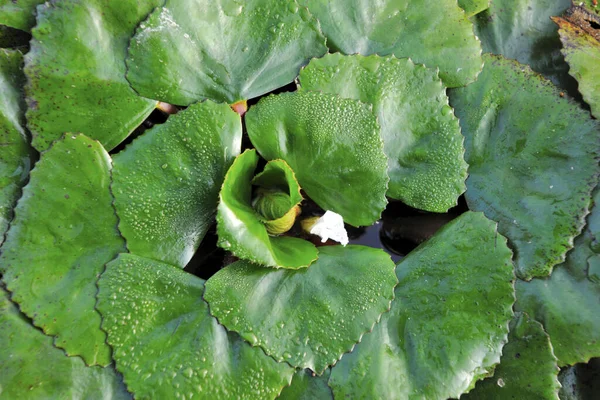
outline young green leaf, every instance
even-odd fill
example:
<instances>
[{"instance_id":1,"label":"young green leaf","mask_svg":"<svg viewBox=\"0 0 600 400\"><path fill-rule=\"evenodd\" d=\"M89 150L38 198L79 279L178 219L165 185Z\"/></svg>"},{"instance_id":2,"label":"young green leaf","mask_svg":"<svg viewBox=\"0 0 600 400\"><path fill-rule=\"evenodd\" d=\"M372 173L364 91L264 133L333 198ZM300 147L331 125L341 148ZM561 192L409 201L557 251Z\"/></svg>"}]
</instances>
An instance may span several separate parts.
<instances>
[{"instance_id":1,"label":"young green leaf","mask_svg":"<svg viewBox=\"0 0 600 400\"><path fill-rule=\"evenodd\" d=\"M471 387L476 380L488 374L499 361L502 347L506 341L514 299L512 253L507 247L505 238L497 233L495 223L486 219L482 213L467 212L443 227L436 235L412 252L397 265L396 270L399 280L390 312L383 314L380 321L371 333L365 335L352 353L345 355L333 369L329 383L336 398L352 397L369 399L428 398L436 399L457 398Z\"/></svg>"},{"instance_id":2,"label":"young green leaf","mask_svg":"<svg viewBox=\"0 0 600 400\"><path fill-rule=\"evenodd\" d=\"M387 254L380 250L361 246L325 246L320 248L318 260L308 268L297 270L282 269L276 270L261 267L246 261L239 261L221 270L207 281L205 297L210 306L210 312L228 329L237 332L254 346L261 346L266 353L280 362L286 362L298 368L309 368L321 375L327 367L336 363L344 354L352 349L365 333L371 330L382 314L388 310L393 296L393 289L397 282L394 272L394 265Z\"/></svg>"},{"instance_id":3,"label":"young green leaf","mask_svg":"<svg viewBox=\"0 0 600 400\"><path fill-rule=\"evenodd\" d=\"M117 259L109 263L99 282L98 309L103 317L102 327L108 334L108 342L113 346L117 369L123 374L126 385L138 399L158 399L193 398L197 395L209 399L274 399L291 380L294 371L288 364L275 362L258 348L251 347L236 334L227 332L209 313L207 304L202 298L204 281L173 266L129 254L121 254Z\"/></svg>"},{"instance_id":4,"label":"young green leaf","mask_svg":"<svg viewBox=\"0 0 600 400\"><path fill-rule=\"evenodd\" d=\"M573 246L573 238L581 231L588 208L590 196L600 170L597 160L600 150L600 124L590 119L590 114L568 99L561 97L556 87L521 64L500 57L485 55L485 69L476 82L468 87L451 90L450 97L465 136L466 160L469 165L466 199L471 210L482 211L490 218L499 223L499 232L507 236L515 252L516 273L520 278L528 280L533 277L549 275L555 265L563 261L566 253Z\"/></svg>"},{"instance_id":5,"label":"young green leaf","mask_svg":"<svg viewBox=\"0 0 600 400\"><path fill-rule=\"evenodd\" d=\"M30 174L30 180L23 190L23 195L15 209L15 217L8 232L0 258L0 266L4 282L23 313L33 319L33 323L49 335L56 336L55 345L64 349L69 356L80 355L87 364L108 365L111 361L110 350L105 341L106 335L100 328L100 316L95 310L96 280L107 262L124 250L124 243L117 229L117 218L114 211L109 187L110 179L110 157L98 142L81 135L68 134L45 152Z\"/></svg>"},{"instance_id":6,"label":"young green leaf","mask_svg":"<svg viewBox=\"0 0 600 400\"><path fill-rule=\"evenodd\" d=\"M120 219L119 228L126 240L128 249L135 254L161 261L184 268L193 255L213 221L217 206L218 194L228 168L241 150L242 127L240 117L226 105L207 101L195 104L169 118L165 124L158 125L146 132L125 149L114 157L114 163L112 191L115 197L115 207Z\"/></svg>"},{"instance_id":7,"label":"young green leaf","mask_svg":"<svg viewBox=\"0 0 600 400\"><path fill-rule=\"evenodd\" d=\"M374 54L387 55L392 54L399 58L404 57L411 57L415 62L424 64L432 68L439 68L441 77L447 87L459 87L474 81L482 66L480 42L473 33L473 25L455 0L437 0L434 5L425 0L382 0L377 2L361 0L299 0L300 5L305 5L318 20L327 39L327 45L333 51L342 53L367 55Z\"/></svg>"},{"instance_id":8,"label":"young green leaf","mask_svg":"<svg viewBox=\"0 0 600 400\"><path fill-rule=\"evenodd\" d=\"M265 0L240 1L236 0L167 0L166 5L155 10L139 27L130 44L127 62L128 68L127 78L135 89L144 96L179 105L186 105L205 98L231 103L260 96L293 81L302 65L306 64L310 58L323 55L327 50L317 22L304 8L299 8L295 1Z\"/></svg>"},{"instance_id":9,"label":"young green leaf","mask_svg":"<svg viewBox=\"0 0 600 400\"><path fill-rule=\"evenodd\" d=\"M435 212L445 212L457 203L457 199L466 189L467 165L463 158L464 153L463 140L458 121L448 104L445 88L438 77L437 72L415 64L409 59L398 59L392 56L387 57L371 56L365 57L358 55L346 56L336 53L312 60L300 73L301 89L327 92L371 104L381 126L381 134L384 144L384 151L388 158L388 172L390 179L387 196L401 201L412 207Z\"/></svg>"},{"instance_id":10,"label":"young green leaf","mask_svg":"<svg viewBox=\"0 0 600 400\"><path fill-rule=\"evenodd\" d=\"M60 138L64 132L81 132L92 138L100 141L107 150L111 150L130 134L150 113L158 102L139 97L131 88L125 77L125 59L128 41L140 20L162 0L61 0L47 3L39 7L37 24L32 33L31 50L25 57L26 63L25 72L28 78L27 92L29 107L27 114L28 126L33 135L33 146L40 151L47 149L54 140Z\"/></svg>"},{"instance_id":11,"label":"young green leaf","mask_svg":"<svg viewBox=\"0 0 600 400\"><path fill-rule=\"evenodd\" d=\"M378 123L370 108L356 100L343 98L327 93L302 91L268 96L250 109L245 118L250 140L262 156L268 160L283 159L293 169L300 184L309 197L325 210L331 210L343 216L345 222L355 226L370 225L378 219L387 203L385 196L389 179L387 173L387 158L384 152Z\"/></svg>"}]
</instances>

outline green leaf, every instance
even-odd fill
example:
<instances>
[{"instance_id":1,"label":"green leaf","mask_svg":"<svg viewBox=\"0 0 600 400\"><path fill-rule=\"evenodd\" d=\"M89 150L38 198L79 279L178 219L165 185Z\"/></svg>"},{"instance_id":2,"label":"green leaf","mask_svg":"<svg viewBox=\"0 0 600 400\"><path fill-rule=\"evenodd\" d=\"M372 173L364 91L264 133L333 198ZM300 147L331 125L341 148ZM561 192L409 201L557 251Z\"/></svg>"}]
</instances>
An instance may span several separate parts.
<instances>
[{"instance_id":1,"label":"green leaf","mask_svg":"<svg viewBox=\"0 0 600 400\"><path fill-rule=\"evenodd\" d=\"M21 194L21 190L28 178L29 172L35 155L28 142L27 134L24 128L25 124L24 114L25 110L24 97L22 90L25 78L22 72L23 57L20 52L0 49L0 91L2 95L0 99L0 228L0 244L3 240L3 237L13 216L13 208Z\"/></svg>"},{"instance_id":2,"label":"green leaf","mask_svg":"<svg viewBox=\"0 0 600 400\"><path fill-rule=\"evenodd\" d=\"M394 266L388 255L379 249L360 246L326 246L319 248L319 259L308 268L297 270L275 270L261 267L245 261L239 261L219 271L208 280L204 297L210 305L210 311L227 329L237 332L254 346L261 346L266 353L280 362L284 361L298 368L309 368L321 375L327 367L334 364L357 344L366 332L370 331L382 314L388 310L393 296L393 289L397 282L394 272Z\"/></svg>"},{"instance_id":3,"label":"green leaf","mask_svg":"<svg viewBox=\"0 0 600 400\"><path fill-rule=\"evenodd\" d=\"M333 400L333 394L327 383L330 375L330 371L328 368L322 376L316 376L311 370L301 370L294 375L290 386L284 388L277 400Z\"/></svg>"},{"instance_id":4,"label":"green leaf","mask_svg":"<svg viewBox=\"0 0 600 400\"><path fill-rule=\"evenodd\" d=\"M30 31L36 23L36 6L45 2L47 0L0 0L0 24L25 31Z\"/></svg>"},{"instance_id":5,"label":"green leaf","mask_svg":"<svg viewBox=\"0 0 600 400\"><path fill-rule=\"evenodd\" d=\"M496 368L493 376L477 383L474 389L465 396L465 400L481 399L486 400L497 400L514 399L527 400L558 399L558 392L561 386L557 378L559 370L548 335L544 331L543 327L536 321L530 318L527 314L517 313L510 325L510 331L507 344L503 348L500 363Z\"/></svg>"},{"instance_id":6,"label":"green leaf","mask_svg":"<svg viewBox=\"0 0 600 400\"><path fill-rule=\"evenodd\" d=\"M309 197L325 210L331 210L343 216L345 222L355 226L370 225L378 219L387 203L385 196L389 179L387 173L387 158L384 153L378 122L368 106L351 99L343 99L338 96L325 93L303 91L270 96L263 99L249 110L245 118L248 134L253 144L266 160L284 159L295 172L298 181Z\"/></svg>"},{"instance_id":7,"label":"green leaf","mask_svg":"<svg viewBox=\"0 0 600 400\"><path fill-rule=\"evenodd\" d=\"M251 347L236 334L227 332L209 313L207 304L203 301L204 281L173 266L129 254L123 254L110 263L99 281L98 308L103 317L102 327L108 332L108 341L113 348L118 371L123 373L125 382L137 399L159 399L192 398L196 395L209 399L274 399L291 380L294 370L284 363L277 363L257 348Z\"/></svg>"},{"instance_id":8,"label":"green leaf","mask_svg":"<svg viewBox=\"0 0 600 400\"><path fill-rule=\"evenodd\" d=\"M524 64L530 65L533 70L545 76L562 87L569 87L573 84L567 73L568 67L560 53L561 44L557 34L556 25L550 20L551 16L561 15L571 4L571 0L492 0L488 9L474 17L475 28L477 35L481 41L484 52L500 54L507 58L516 60Z\"/></svg>"},{"instance_id":9,"label":"green leaf","mask_svg":"<svg viewBox=\"0 0 600 400\"><path fill-rule=\"evenodd\" d=\"M253 177L258 161L258 157L255 150L247 150L236 159L227 173L219 196L220 200L217 217L217 230L219 238L219 246L230 251L236 256L242 259L266 266L295 269L307 267L318 257L316 248L311 242L298 238L286 236L269 236L266 227L261 220L261 216L253 209L251 202Z\"/></svg>"},{"instance_id":10,"label":"green leaf","mask_svg":"<svg viewBox=\"0 0 600 400\"><path fill-rule=\"evenodd\" d=\"M87 364L107 365L111 362L110 349L105 342L106 336L100 329L100 315L95 311L96 279L107 263L125 248L117 229L117 219L112 206L112 197L109 190L110 176L110 157L99 143L81 135L73 136L67 135L43 154L30 175L30 180L23 190L23 195L15 209L15 216L2 249L0 260L4 280L15 302L19 304L21 311L48 335L56 336L55 345L66 350L69 356L80 355Z\"/></svg>"},{"instance_id":11,"label":"green leaf","mask_svg":"<svg viewBox=\"0 0 600 400\"><path fill-rule=\"evenodd\" d=\"M375 2L363 0L299 0L300 5L305 5L318 20L327 39L327 45L333 51L348 54L358 53L366 56L375 53L382 55L393 54L398 57L411 57L415 62L424 64L432 68L439 68L441 78L448 87L463 86L475 80L482 67L480 43L473 33L473 25L455 0L437 0L434 6L428 0L383 0Z\"/></svg>"},{"instance_id":12,"label":"green leaf","mask_svg":"<svg viewBox=\"0 0 600 400\"><path fill-rule=\"evenodd\" d=\"M147 131L124 150L114 157L114 165L112 191L115 197L115 207L120 219L119 228L126 240L128 249L135 254L182 267L188 263L213 221L217 206L218 194L228 168L241 150L242 127L240 117L226 105L207 102L197 103L169 118L167 122Z\"/></svg>"},{"instance_id":13,"label":"green leaf","mask_svg":"<svg viewBox=\"0 0 600 400\"><path fill-rule=\"evenodd\" d=\"M54 140L60 138L64 132L81 132L92 138L100 141L107 150L114 148L149 115L158 103L140 97L133 91L124 76L126 71L125 60L128 41L139 21L162 0L61 0L47 3L39 7L37 25L32 32L31 50L25 57L26 63L25 72L28 78L27 92L29 107L27 114L28 126L33 135L33 146L40 151L46 150Z\"/></svg>"},{"instance_id":14,"label":"green leaf","mask_svg":"<svg viewBox=\"0 0 600 400\"><path fill-rule=\"evenodd\" d=\"M572 246L574 237L581 231L588 208L590 196L600 170L597 159L600 148L600 125L591 119L588 113L576 104L560 96L558 89L525 66L496 56L486 55L484 69L477 82L467 87L450 91L450 97L465 136L466 160L469 165L466 199L470 209L484 212L487 217L499 223L499 232L506 236L515 252L516 274L523 279L549 275L554 265L563 261L566 253Z\"/></svg>"},{"instance_id":15,"label":"green leaf","mask_svg":"<svg viewBox=\"0 0 600 400\"><path fill-rule=\"evenodd\" d=\"M67 357L64 352L52 346L52 339L33 327L30 322L9 299L8 293L0 285L0 344L0 385L2 398L13 399L109 399L119 400L132 399L113 367L86 367L83 361L76 357Z\"/></svg>"},{"instance_id":16,"label":"green leaf","mask_svg":"<svg viewBox=\"0 0 600 400\"><path fill-rule=\"evenodd\" d=\"M483 11L490 7L491 0L458 0L459 5L465 12L468 17L470 17Z\"/></svg>"},{"instance_id":17,"label":"green leaf","mask_svg":"<svg viewBox=\"0 0 600 400\"><path fill-rule=\"evenodd\" d=\"M600 287L600 281L591 275L592 265L600 260L600 252L595 252L591 247L593 236L588 228L583 234L576 239L574 249L568 253L566 261L555 269L548 279L534 279L529 282L518 281L516 286L517 294L516 309L526 312L541 323L549 335L560 366L569 365L581 362L586 362L592 357L600 357ZM596 204L589 218L589 222L600 220L600 190L596 190L594 199Z\"/></svg>"},{"instance_id":18,"label":"green leaf","mask_svg":"<svg viewBox=\"0 0 600 400\"><path fill-rule=\"evenodd\" d=\"M256 97L292 82L300 69L310 58L323 55L327 50L317 22L305 9L299 8L295 1L265 0L242 1L238 0L195 0L175 1L167 0L165 7L156 9L139 27L131 42L127 61L128 69L127 78L138 92L145 96L180 105L186 105L205 98L231 103Z\"/></svg>"},{"instance_id":19,"label":"green leaf","mask_svg":"<svg viewBox=\"0 0 600 400\"><path fill-rule=\"evenodd\" d=\"M388 172L390 179L387 196L400 200L412 207L435 212L445 212L457 203L457 199L466 189L464 182L467 176L467 166L463 159L464 149L459 124L448 104L445 89L435 71L416 65L409 59L397 59L392 56L386 57L331 54L319 59L313 60L300 74L301 89L322 91L358 100L372 105L381 127L381 134L384 144L384 151L388 158Z\"/></svg>"},{"instance_id":20,"label":"green leaf","mask_svg":"<svg viewBox=\"0 0 600 400\"><path fill-rule=\"evenodd\" d=\"M495 224L488 220L480 213L467 212L446 225L430 239L412 252L398 264L396 270L399 280L390 312L383 315L373 331L365 336L352 353L345 355L333 369L329 383L336 398L394 399L415 398L437 399L456 398L471 387L475 380L490 373L494 365L499 362L502 347L506 341L514 297L511 251L507 248L505 238L497 233Z\"/></svg>"},{"instance_id":21,"label":"green leaf","mask_svg":"<svg viewBox=\"0 0 600 400\"><path fill-rule=\"evenodd\" d=\"M569 74L577 80L578 84L578 89L583 96L583 99L590 105L592 114L596 117L600 119L600 67L600 31L597 31L597 38L594 37L579 26L566 19L560 18L553 19L559 26L559 33L563 46L561 51L569 65ZM600 24L600 16L595 16L590 13L589 18L597 24Z\"/></svg>"}]
</instances>

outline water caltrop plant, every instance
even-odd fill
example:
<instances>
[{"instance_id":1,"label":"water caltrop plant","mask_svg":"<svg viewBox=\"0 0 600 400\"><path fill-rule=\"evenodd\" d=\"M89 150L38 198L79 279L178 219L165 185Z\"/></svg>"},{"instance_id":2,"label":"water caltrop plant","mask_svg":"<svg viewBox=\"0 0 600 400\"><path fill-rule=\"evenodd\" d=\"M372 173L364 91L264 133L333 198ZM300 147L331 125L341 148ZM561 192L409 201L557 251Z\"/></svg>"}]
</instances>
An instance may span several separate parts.
<instances>
[{"instance_id":1,"label":"water caltrop plant","mask_svg":"<svg viewBox=\"0 0 600 400\"><path fill-rule=\"evenodd\" d=\"M597 189L600 164L600 11L595 0L572 4L567 0L378 0L142 0L0 0L0 229L4 235L0 256L0 399L448 399L586 399L592 391L575 378L578 366L600 356L600 193ZM420 218L447 218L403 256L358 242L352 232L388 224L393 207L405 207ZM392 221L401 230L407 218Z\"/></svg>"}]
</instances>

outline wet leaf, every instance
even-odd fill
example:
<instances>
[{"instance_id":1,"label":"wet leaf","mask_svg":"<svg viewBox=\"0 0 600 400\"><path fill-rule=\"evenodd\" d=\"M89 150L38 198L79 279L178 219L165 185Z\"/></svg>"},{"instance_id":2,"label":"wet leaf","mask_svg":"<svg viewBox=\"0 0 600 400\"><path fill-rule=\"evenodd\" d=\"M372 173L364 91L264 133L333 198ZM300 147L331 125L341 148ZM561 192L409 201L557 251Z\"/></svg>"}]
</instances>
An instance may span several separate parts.
<instances>
[{"instance_id":1,"label":"wet leaf","mask_svg":"<svg viewBox=\"0 0 600 400\"><path fill-rule=\"evenodd\" d=\"M470 209L480 211L499 223L499 232L506 236L515 252L516 274L523 279L549 275L554 265L564 261L565 253L573 246L573 238L581 231L588 208L590 196L600 170L597 160L600 149L600 125L591 119L588 113L570 100L561 97L556 87L521 64L495 56L485 55L486 65L477 82L467 87L451 91L450 97L465 136L466 160L469 165L466 198Z\"/></svg>"},{"instance_id":2,"label":"wet leaf","mask_svg":"<svg viewBox=\"0 0 600 400\"><path fill-rule=\"evenodd\" d=\"M87 367L79 357L67 357L63 351L54 347L50 338L31 325L31 323L9 299L9 294L0 285L0 344L0 385L2 397L8 399L105 399L121 400L132 399L112 366L104 368L96 367Z\"/></svg>"},{"instance_id":3,"label":"wet leaf","mask_svg":"<svg viewBox=\"0 0 600 400\"><path fill-rule=\"evenodd\" d=\"M195 394L205 398L219 399L223 398L274 399L291 380L294 370L284 363L277 363L258 348L251 347L236 334L227 332L209 313L207 304L203 301L204 281L173 266L129 254L121 254L116 260L109 263L99 282L98 309L103 315L102 327L108 332L108 342L113 346L117 369L123 374L126 385L134 394L137 399L161 399L192 398Z\"/></svg>"},{"instance_id":4,"label":"wet leaf","mask_svg":"<svg viewBox=\"0 0 600 400\"><path fill-rule=\"evenodd\" d=\"M416 62L424 64L432 68L439 68L441 78L448 87L463 86L474 81L482 66L481 55L481 46L473 32L473 26L463 11L454 0L437 0L434 6L426 0L411 1L405 0L383 0L375 2L362 0L299 0L299 4L307 6L311 13L319 20L329 48L334 52L367 55L376 53L382 55L392 54L398 57L409 57Z\"/></svg>"},{"instance_id":5,"label":"wet leaf","mask_svg":"<svg viewBox=\"0 0 600 400\"><path fill-rule=\"evenodd\" d=\"M31 50L25 57L26 63L25 72L28 78L27 92L29 107L27 114L28 126L33 135L33 146L40 151L46 150L54 140L60 138L64 132L81 132L92 138L100 141L107 150L111 150L130 134L150 113L156 107L156 102L138 96L131 88L125 77L125 59L128 42L138 22L158 4L161 0L63 0L48 3L38 8L38 22L32 33Z\"/></svg>"},{"instance_id":6,"label":"wet leaf","mask_svg":"<svg viewBox=\"0 0 600 400\"><path fill-rule=\"evenodd\" d=\"M127 78L135 89L144 96L179 105L186 105L205 98L231 103L260 96L293 81L302 65L306 64L310 58L323 55L327 50L316 20L293 0L283 2L279 0L253 0L249 1L229 0L218 1L204 0L168 1L165 6L157 9L141 24L131 42L127 61L128 69Z\"/></svg>"},{"instance_id":7,"label":"wet leaf","mask_svg":"<svg viewBox=\"0 0 600 400\"><path fill-rule=\"evenodd\" d=\"M0 244L3 240L3 236L6 231L13 216L13 208L21 194L21 188L26 183L34 157L34 153L29 145L27 134L24 128L25 124L24 114L25 110L24 97L22 90L25 78L22 72L23 58L21 52L0 49L0 91L2 95L0 99L0 228Z\"/></svg>"},{"instance_id":8,"label":"wet leaf","mask_svg":"<svg viewBox=\"0 0 600 400\"><path fill-rule=\"evenodd\" d=\"M507 344L503 348L500 363L496 368L493 376L477 383L474 389L465 396L464 400L472 400L476 399L491 400L519 399L526 400L558 399L558 392L561 386L557 378L559 370L548 335L544 331L543 327L536 321L530 318L527 314L517 313L510 325L510 331Z\"/></svg>"},{"instance_id":9,"label":"wet leaf","mask_svg":"<svg viewBox=\"0 0 600 400\"><path fill-rule=\"evenodd\" d=\"M370 225L376 221L387 204L385 196L389 179L387 175L387 158L384 153L379 126L369 107L357 101L325 93L304 91L268 96L249 109L245 119L250 139L261 155L268 160L284 159L294 171L299 183L308 196L322 208L341 214L345 222L355 226Z\"/></svg>"},{"instance_id":10,"label":"wet leaf","mask_svg":"<svg viewBox=\"0 0 600 400\"><path fill-rule=\"evenodd\" d=\"M502 347L506 341L514 297L511 251L507 248L505 239L497 233L495 224L479 213L467 212L443 227L429 240L412 252L397 265L396 270L399 280L390 312L383 314L380 321L371 333L365 335L352 353L345 355L333 369L329 383L337 399L346 397L382 399L403 398L431 398L436 399L455 398L470 388L477 379L489 374L499 361Z\"/></svg>"},{"instance_id":11,"label":"wet leaf","mask_svg":"<svg viewBox=\"0 0 600 400\"><path fill-rule=\"evenodd\" d=\"M112 191L115 197L115 207L120 219L119 228L126 240L128 249L134 254L169 263L183 268L191 258L214 219L219 191L227 170L241 149L242 127L240 117L226 105L207 101L195 104L173 116L165 123L145 132L123 151L114 156L114 165Z\"/></svg>"},{"instance_id":12,"label":"wet leaf","mask_svg":"<svg viewBox=\"0 0 600 400\"><path fill-rule=\"evenodd\" d=\"M36 6L45 2L45 0L0 0L0 24L25 31L30 31L36 23Z\"/></svg>"},{"instance_id":13,"label":"wet leaf","mask_svg":"<svg viewBox=\"0 0 600 400\"><path fill-rule=\"evenodd\" d=\"M259 346L279 362L286 362L298 368L309 368L321 375L327 367L336 363L343 355L354 347L389 307L397 281L394 275L393 264L388 255L381 250L360 246L326 246L319 248L319 259L308 268L297 270L275 270L255 265L245 261L239 261L221 270L207 281L205 297L210 306L210 311L227 329L237 332L253 346Z\"/></svg>"},{"instance_id":14,"label":"wet leaf","mask_svg":"<svg viewBox=\"0 0 600 400\"><path fill-rule=\"evenodd\" d=\"M100 328L100 315L95 311L96 280L106 263L124 249L123 241L117 230L117 219L112 206L112 197L109 190L110 176L110 158L100 144L82 135L68 135L45 152L30 174L30 180L23 190L23 195L15 209L15 216L2 249L0 260L4 282L23 313L33 319L33 323L49 335L55 336L55 345L66 350L69 356L80 355L87 364L108 365L111 361L109 348L105 341L106 335Z\"/></svg>"},{"instance_id":15,"label":"wet leaf","mask_svg":"<svg viewBox=\"0 0 600 400\"><path fill-rule=\"evenodd\" d=\"M445 212L457 203L457 199L466 189L464 181L467 175L467 166L463 159L464 149L459 124L448 104L445 89L435 71L416 65L409 59L397 59L392 56L386 57L331 54L311 62L300 74L300 82L303 89L337 94L345 98L352 98L372 105L381 127L381 134L384 144L384 151L388 158L388 172L390 179L387 196L401 201L412 207L435 212Z\"/></svg>"},{"instance_id":16,"label":"wet leaf","mask_svg":"<svg viewBox=\"0 0 600 400\"><path fill-rule=\"evenodd\" d=\"M302 370L296 373L293 378L290 386L284 388L277 400L333 400L333 394L327 383L330 375L330 371L328 368L322 376L316 376L311 370Z\"/></svg>"}]
</instances>

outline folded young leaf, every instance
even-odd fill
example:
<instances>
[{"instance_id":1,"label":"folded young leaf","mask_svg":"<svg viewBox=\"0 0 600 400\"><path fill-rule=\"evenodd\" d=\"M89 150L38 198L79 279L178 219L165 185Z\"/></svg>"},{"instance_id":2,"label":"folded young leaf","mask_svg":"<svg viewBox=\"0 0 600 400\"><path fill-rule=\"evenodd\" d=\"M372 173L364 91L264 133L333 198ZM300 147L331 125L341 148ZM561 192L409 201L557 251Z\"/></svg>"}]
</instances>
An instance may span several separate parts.
<instances>
[{"instance_id":1,"label":"folded young leaf","mask_svg":"<svg viewBox=\"0 0 600 400\"><path fill-rule=\"evenodd\" d=\"M228 168L241 150L242 128L240 117L226 105L208 101L195 104L169 118L165 124L157 125L138 138L123 151L114 156L114 164L112 190L115 197L115 207L120 220L119 228L126 240L128 249L133 253L184 268L193 255L213 221L217 206L218 194Z\"/></svg>"},{"instance_id":2,"label":"folded young leaf","mask_svg":"<svg viewBox=\"0 0 600 400\"><path fill-rule=\"evenodd\" d=\"M210 312L228 329L237 332L254 346L261 346L266 353L281 362L286 362L298 368L309 368L320 375L327 367L336 363L344 354L352 349L365 333L371 330L382 314L388 310L393 296L393 289L397 282L394 272L394 265L389 256L381 250L360 246L325 246L320 248L318 260L308 268L297 270L275 270L261 267L246 261L239 261L221 270L207 281L205 297L210 306Z\"/></svg>"},{"instance_id":3,"label":"folded young leaf","mask_svg":"<svg viewBox=\"0 0 600 400\"><path fill-rule=\"evenodd\" d=\"M352 98L371 105L381 127L381 134L384 144L384 151L388 158L388 172L390 179L387 196L399 200L412 207L435 212L444 212L457 204L457 199L466 189L467 165L463 158L464 154L463 139L458 121L448 104L445 88L438 77L437 72L415 64L409 59L398 59L392 56L385 57L373 56L364 57L359 55L346 56L336 53L312 60L300 73L301 89L337 94L345 98Z\"/></svg>"},{"instance_id":4,"label":"folded young leaf","mask_svg":"<svg viewBox=\"0 0 600 400\"><path fill-rule=\"evenodd\" d=\"M496 224L484 217L482 213L467 212L446 225L430 239L412 252L397 265L396 271L399 281L390 312L384 314L371 333L365 335L352 353L346 355L333 367L329 383L336 398L395 399L436 399L457 398L471 387L477 379L489 374L499 361L502 347L506 341L514 300L512 254L506 245L506 239L496 232Z\"/></svg>"},{"instance_id":5,"label":"folded young leaf","mask_svg":"<svg viewBox=\"0 0 600 400\"><path fill-rule=\"evenodd\" d=\"M100 328L100 316L94 308L97 290L96 281L105 264L124 250L124 243L117 229L117 219L112 204L112 197L109 189L111 164L109 155L99 143L84 136L68 134L43 154L30 175L30 180L23 190L23 195L15 209L15 217L8 232L0 258L0 271L14 301L19 304L21 311L48 335L56 336L55 345L64 349L69 356L80 355L87 364L107 365L111 362L110 349L106 343L106 335Z\"/></svg>"},{"instance_id":6,"label":"folded young leaf","mask_svg":"<svg viewBox=\"0 0 600 400\"><path fill-rule=\"evenodd\" d=\"M209 313L207 303L202 299L204 281L173 266L129 254L121 254L117 259L109 263L99 282L98 302L97 306L103 317L102 327L108 334L108 341L114 349L117 370L123 374L125 383L136 399L168 399L200 397L210 399L274 399L291 380L295 370L285 363L277 363L260 349L250 346L236 334L227 332Z\"/></svg>"},{"instance_id":7,"label":"folded young leaf","mask_svg":"<svg viewBox=\"0 0 600 400\"><path fill-rule=\"evenodd\" d=\"M451 102L460 121L465 138L466 160L469 165L466 199L471 210L482 211L490 218L499 223L499 232L506 236L515 252L516 274L523 279L549 275L555 265L563 261L566 253L573 245L573 239L582 229L592 190L596 183L600 169L597 158L600 153L600 124L590 118L589 113L567 98L561 97L557 88L527 67L517 62L486 54L484 70L476 82L465 88L453 89L450 94Z\"/></svg>"}]
</instances>

